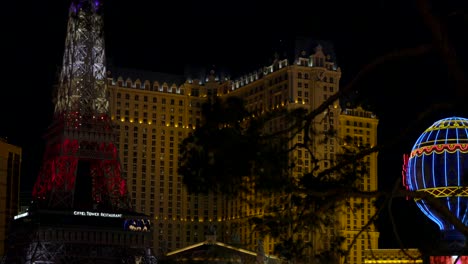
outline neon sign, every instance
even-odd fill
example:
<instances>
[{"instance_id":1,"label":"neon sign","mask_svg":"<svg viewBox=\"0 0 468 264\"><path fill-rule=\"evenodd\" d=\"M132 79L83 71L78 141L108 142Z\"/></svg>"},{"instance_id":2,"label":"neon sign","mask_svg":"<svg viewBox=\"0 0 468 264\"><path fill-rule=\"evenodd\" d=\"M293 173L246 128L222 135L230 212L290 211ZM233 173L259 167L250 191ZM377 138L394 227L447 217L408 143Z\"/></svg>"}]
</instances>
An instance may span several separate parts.
<instances>
[{"instance_id":1,"label":"neon sign","mask_svg":"<svg viewBox=\"0 0 468 264\"><path fill-rule=\"evenodd\" d=\"M14 216L14 220L28 216L28 212L24 212L26 213L22 213Z\"/></svg>"},{"instance_id":2,"label":"neon sign","mask_svg":"<svg viewBox=\"0 0 468 264\"><path fill-rule=\"evenodd\" d=\"M151 223L149 219L126 219L124 223L124 230L134 231L149 232L151 228Z\"/></svg>"},{"instance_id":3,"label":"neon sign","mask_svg":"<svg viewBox=\"0 0 468 264\"><path fill-rule=\"evenodd\" d=\"M402 173L402 183L406 190L409 190L407 175L408 171L408 167L409 155L407 154L403 154L403 158ZM406 196L406 200L409 200L409 198L410 197Z\"/></svg>"},{"instance_id":4,"label":"neon sign","mask_svg":"<svg viewBox=\"0 0 468 264\"><path fill-rule=\"evenodd\" d=\"M99 217L116 218L122 218L122 214L112 213L99 212L83 211L73 211L73 215L86 216Z\"/></svg>"}]
</instances>

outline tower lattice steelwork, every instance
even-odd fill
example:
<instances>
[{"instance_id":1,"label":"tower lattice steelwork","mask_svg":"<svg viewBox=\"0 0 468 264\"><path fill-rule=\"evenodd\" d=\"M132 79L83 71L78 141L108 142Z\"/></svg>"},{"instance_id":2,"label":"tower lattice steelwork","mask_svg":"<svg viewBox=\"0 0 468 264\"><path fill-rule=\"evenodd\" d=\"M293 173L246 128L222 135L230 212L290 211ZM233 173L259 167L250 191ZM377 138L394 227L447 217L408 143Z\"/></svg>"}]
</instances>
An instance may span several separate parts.
<instances>
[{"instance_id":1,"label":"tower lattice steelwork","mask_svg":"<svg viewBox=\"0 0 468 264\"><path fill-rule=\"evenodd\" d=\"M133 211L128 200L126 183L121 174L120 164L115 139L114 127L108 113L104 40L101 4L98 0L72 0L69 12L69 17L63 62L54 99L55 103L54 119L46 135L46 147L42 166L33 189L33 201L28 211L15 217L11 229L6 263L146 263L154 261L148 249L151 247L150 219L146 216Z\"/></svg>"},{"instance_id":2,"label":"tower lattice steelwork","mask_svg":"<svg viewBox=\"0 0 468 264\"><path fill-rule=\"evenodd\" d=\"M99 1L73 1L69 12L68 33L66 39L62 70L60 75L55 97L55 107L54 120L46 139L47 143L43 166L33 190L33 196L40 205L55 208L88 208L92 205L117 210L127 207L126 194L126 185L121 176L117 150L114 144L114 135L113 126L108 114L108 101L106 95L106 73L103 28Z\"/></svg>"}]
</instances>

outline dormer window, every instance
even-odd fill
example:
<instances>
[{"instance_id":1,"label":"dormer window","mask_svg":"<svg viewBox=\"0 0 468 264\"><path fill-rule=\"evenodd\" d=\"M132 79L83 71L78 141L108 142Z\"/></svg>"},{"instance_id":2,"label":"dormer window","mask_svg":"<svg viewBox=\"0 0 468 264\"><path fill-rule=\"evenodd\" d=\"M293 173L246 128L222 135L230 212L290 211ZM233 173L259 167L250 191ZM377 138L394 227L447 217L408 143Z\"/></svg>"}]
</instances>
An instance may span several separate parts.
<instances>
[{"instance_id":1,"label":"dormer window","mask_svg":"<svg viewBox=\"0 0 468 264\"><path fill-rule=\"evenodd\" d=\"M304 66L308 66L308 59L304 58L299 58L298 66L299 65Z\"/></svg>"}]
</instances>

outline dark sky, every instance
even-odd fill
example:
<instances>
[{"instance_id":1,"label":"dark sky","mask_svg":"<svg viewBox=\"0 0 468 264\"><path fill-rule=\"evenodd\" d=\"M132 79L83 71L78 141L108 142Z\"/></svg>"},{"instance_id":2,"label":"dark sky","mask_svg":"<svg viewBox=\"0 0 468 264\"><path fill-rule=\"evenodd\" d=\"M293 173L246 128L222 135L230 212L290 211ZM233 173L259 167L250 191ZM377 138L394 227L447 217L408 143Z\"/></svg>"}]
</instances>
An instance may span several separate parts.
<instances>
[{"instance_id":1,"label":"dark sky","mask_svg":"<svg viewBox=\"0 0 468 264\"><path fill-rule=\"evenodd\" d=\"M261 65L266 65L280 41L297 37L307 37L333 41L338 63L343 73L341 84L343 88L367 64L384 54L405 48L434 43L431 32L419 13L415 0L302 1L294 0L276 2L239 0L216 1L212 0L188 1L104 0L104 14L108 62L117 66L172 73L182 73L185 64L195 63L230 68L233 73L247 73ZM23 182L27 183L36 177L42 159L44 144L42 136L51 121L52 112L51 91L61 62L66 30L69 0L45 1L5 1L3 15L5 31L3 40L4 66L7 71L3 78L2 93L0 97L0 135L23 148ZM364 100L363 104L376 112L380 119L379 142L385 142L402 133L429 104L453 101L456 84L443 58L436 49L426 55L397 60L378 67L367 75L357 84L356 95ZM440 111L425 119L396 144L392 144L379 154L379 181L381 188L388 188L401 174L401 156L410 151L418 135L435 121L448 115L467 114L462 111ZM466 70L465 50L468 30L464 1L447 0L431 2L431 12L444 22L445 32L455 49L458 63ZM403 228L410 228L412 233L402 232L403 238L410 247L420 246L426 235L425 229L434 227L410 202L398 200L394 202L394 211L404 212L396 221ZM389 233L389 220L381 219L382 232L381 246L397 246L395 240ZM31 187L25 183L24 190L29 191Z\"/></svg>"}]
</instances>

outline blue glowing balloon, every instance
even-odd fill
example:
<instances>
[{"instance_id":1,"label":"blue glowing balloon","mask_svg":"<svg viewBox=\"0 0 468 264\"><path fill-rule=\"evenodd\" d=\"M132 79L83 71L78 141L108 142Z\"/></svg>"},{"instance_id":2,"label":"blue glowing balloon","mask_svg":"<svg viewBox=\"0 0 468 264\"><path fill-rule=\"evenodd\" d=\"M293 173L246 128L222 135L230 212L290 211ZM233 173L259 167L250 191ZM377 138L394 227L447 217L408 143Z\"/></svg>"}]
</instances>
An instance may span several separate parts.
<instances>
[{"instance_id":1,"label":"blue glowing balloon","mask_svg":"<svg viewBox=\"0 0 468 264\"><path fill-rule=\"evenodd\" d=\"M449 117L438 121L425 130L417 140L412 149L407 161L405 180L405 184L408 189L412 191L425 192L432 195L444 203L453 214L466 225L468 224L468 125L468 119L459 117ZM420 210L439 226L440 230L446 233L459 234L452 225L424 200L420 199L414 199Z\"/></svg>"}]
</instances>

